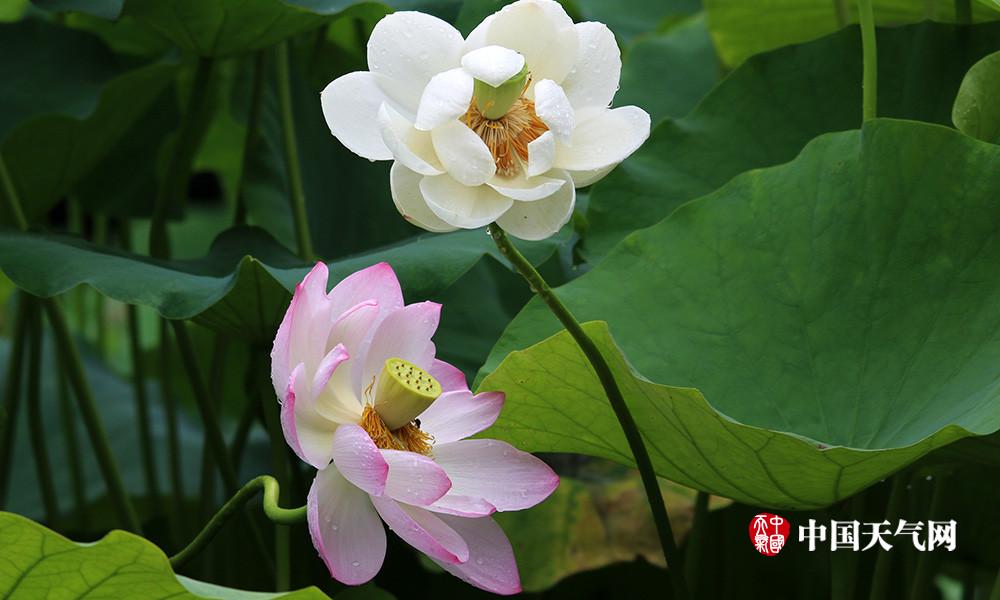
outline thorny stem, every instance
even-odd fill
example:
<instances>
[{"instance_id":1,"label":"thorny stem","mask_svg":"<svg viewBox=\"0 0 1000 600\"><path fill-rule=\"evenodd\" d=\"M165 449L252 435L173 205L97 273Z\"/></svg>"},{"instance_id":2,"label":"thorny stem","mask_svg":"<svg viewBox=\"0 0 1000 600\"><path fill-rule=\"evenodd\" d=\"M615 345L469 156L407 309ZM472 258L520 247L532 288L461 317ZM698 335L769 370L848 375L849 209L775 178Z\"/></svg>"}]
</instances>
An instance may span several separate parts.
<instances>
[{"instance_id":1,"label":"thorny stem","mask_svg":"<svg viewBox=\"0 0 1000 600\"><path fill-rule=\"evenodd\" d=\"M238 490L208 522L192 541L182 550L170 558L171 565L176 571L201 551L214 537L225 523L235 515L259 490L263 489L263 509L266 516L273 522L283 525L289 525L301 522L306 518L306 506L291 509L281 508L278 501L280 489L277 481L271 475L262 475L255 478Z\"/></svg>"},{"instance_id":2,"label":"thorny stem","mask_svg":"<svg viewBox=\"0 0 1000 600\"><path fill-rule=\"evenodd\" d=\"M519 252L501 227L494 223L489 226L488 231L500 251L527 282L532 290L541 298L574 339L590 363L602 385L622 429L635 460L658 533L663 553L667 561L675 600L688 600L689 594L685 579L683 562L675 542L669 518L652 463L637 426L627 406L609 365L594 342L586 333L581 325L528 260Z\"/></svg>"}]
</instances>

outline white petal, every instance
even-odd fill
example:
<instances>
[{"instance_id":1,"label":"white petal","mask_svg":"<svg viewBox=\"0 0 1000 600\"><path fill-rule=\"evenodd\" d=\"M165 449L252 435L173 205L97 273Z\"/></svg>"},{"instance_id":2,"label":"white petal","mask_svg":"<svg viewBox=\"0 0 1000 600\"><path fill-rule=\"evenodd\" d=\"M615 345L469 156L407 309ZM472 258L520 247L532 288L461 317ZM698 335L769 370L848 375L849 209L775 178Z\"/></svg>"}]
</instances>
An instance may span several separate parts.
<instances>
[{"instance_id":1,"label":"white petal","mask_svg":"<svg viewBox=\"0 0 1000 600\"><path fill-rule=\"evenodd\" d=\"M532 202L516 202L504 215L497 219L497 223L510 234L523 240L540 240L545 239L558 232L572 217L576 192L568 173L557 171L558 175L567 182L555 194L545 199Z\"/></svg>"},{"instance_id":2,"label":"white petal","mask_svg":"<svg viewBox=\"0 0 1000 600\"><path fill-rule=\"evenodd\" d=\"M621 54L613 34L603 23L587 22L575 25L579 39L579 48L576 63L561 84L570 102L575 108L594 107L606 108L610 105L619 86L621 67Z\"/></svg>"},{"instance_id":3,"label":"white petal","mask_svg":"<svg viewBox=\"0 0 1000 600\"><path fill-rule=\"evenodd\" d=\"M547 131L533 141L528 144L528 156L527 175L533 177L545 173L551 169L554 163L556 154L556 142L554 134L551 131Z\"/></svg>"},{"instance_id":4,"label":"white petal","mask_svg":"<svg viewBox=\"0 0 1000 600\"><path fill-rule=\"evenodd\" d=\"M635 151L648 138L650 130L650 117L645 111L632 105L601 112L596 116L585 121L578 123L573 133L571 146L558 145L555 167L575 171L591 171L605 168L621 162Z\"/></svg>"},{"instance_id":5,"label":"white petal","mask_svg":"<svg viewBox=\"0 0 1000 600\"><path fill-rule=\"evenodd\" d=\"M534 89L535 99L535 110L537 115L549 128L560 142L564 144L569 144L573 131L575 120L574 110L562 88L552 80L546 79L537 82Z\"/></svg>"},{"instance_id":6,"label":"white petal","mask_svg":"<svg viewBox=\"0 0 1000 600\"><path fill-rule=\"evenodd\" d=\"M390 173L390 187L394 204L404 219L426 230L433 232L444 232L453 231L457 228L443 221L431 211L420 190L420 182L423 176L411 170L398 161L393 164Z\"/></svg>"},{"instance_id":7,"label":"white petal","mask_svg":"<svg viewBox=\"0 0 1000 600\"><path fill-rule=\"evenodd\" d=\"M354 72L345 75L328 84L321 94L321 103L324 116L332 134L343 144L354 153L371 160L387 160L392 158L392 153L383 142L377 126L377 116L379 108L386 98L370 72Z\"/></svg>"},{"instance_id":8,"label":"white petal","mask_svg":"<svg viewBox=\"0 0 1000 600\"><path fill-rule=\"evenodd\" d=\"M524 68L525 60L522 55L513 50L499 46L487 46L473 51L462 57L461 62L462 68L473 77L494 87L498 87L519 73Z\"/></svg>"},{"instance_id":9,"label":"white petal","mask_svg":"<svg viewBox=\"0 0 1000 600\"><path fill-rule=\"evenodd\" d=\"M489 149L480 137L462 122L456 120L445 123L434 129L431 133L434 149L445 168L454 179L466 186L478 186L489 180L496 172L495 161Z\"/></svg>"},{"instance_id":10,"label":"white petal","mask_svg":"<svg viewBox=\"0 0 1000 600\"><path fill-rule=\"evenodd\" d=\"M420 100L415 126L418 130L429 131L448 121L456 119L468 111L473 94L474 83L472 78L463 68L456 68L435 75L426 86Z\"/></svg>"},{"instance_id":11,"label":"white petal","mask_svg":"<svg viewBox=\"0 0 1000 600\"><path fill-rule=\"evenodd\" d=\"M552 0L523 0L507 6L493 16L485 36L485 44L498 45L518 51L523 55L534 80L551 79L560 83L569 72L576 61L578 36L572 21L560 4Z\"/></svg>"},{"instance_id":12,"label":"white petal","mask_svg":"<svg viewBox=\"0 0 1000 600\"><path fill-rule=\"evenodd\" d=\"M406 118L385 102L381 107L378 114L378 122L382 139L397 161L403 163L410 169L424 175L435 175L443 173L443 168L435 154L429 132L417 130Z\"/></svg>"},{"instance_id":13,"label":"white petal","mask_svg":"<svg viewBox=\"0 0 1000 600\"><path fill-rule=\"evenodd\" d=\"M513 177L502 177L496 176L486 184L506 197L522 202L529 202L547 198L558 191L566 183L566 179L546 177L527 177L521 172Z\"/></svg>"},{"instance_id":14,"label":"white petal","mask_svg":"<svg viewBox=\"0 0 1000 600\"><path fill-rule=\"evenodd\" d=\"M383 564L386 548L386 538L384 528L367 494L347 481L333 466L318 471L308 495L307 514L310 534L314 545L334 578L348 585L358 585L366 582L376 575Z\"/></svg>"},{"instance_id":15,"label":"white petal","mask_svg":"<svg viewBox=\"0 0 1000 600\"><path fill-rule=\"evenodd\" d=\"M454 27L442 20L424 13L403 11L390 14L379 21L372 33L367 46L367 56L369 68L377 77L378 84L386 94L411 114L416 114L423 90L434 75L458 67L464 41L461 35Z\"/></svg>"},{"instance_id":16,"label":"white petal","mask_svg":"<svg viewBox=\"0 0 1000 600\"><path fill-rule=\"evenodd\" d=\"M585 171L567 171L571 177L575 187L582 188L593 184L608 175L619 163L615 163L604 168Z\"/></svg>"},{"instance_id":17,"label":"white petal","mask_svg":"<svg viewBox=\"0 0 1000 600\"><path fill-rule=\"evenodd\" d=\"M431 210L441 219L454 226L468 229L472 229L484 226L496 220L513 205L513 201L484 185L472 187L464 186L447 174L435 177L426 177L421 181L420 189Z\"/></svg>"}]
</instances>

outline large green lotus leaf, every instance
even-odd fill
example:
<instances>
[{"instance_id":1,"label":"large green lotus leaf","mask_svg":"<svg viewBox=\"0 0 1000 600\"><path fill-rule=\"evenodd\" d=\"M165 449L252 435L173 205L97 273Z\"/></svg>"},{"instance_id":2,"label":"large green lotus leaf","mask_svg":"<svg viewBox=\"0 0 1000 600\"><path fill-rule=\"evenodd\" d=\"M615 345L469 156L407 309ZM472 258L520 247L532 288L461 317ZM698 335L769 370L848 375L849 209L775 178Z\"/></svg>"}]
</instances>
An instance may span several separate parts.
<instances>
[{"instance_id":1,"label":"large green lotus leaf","mask_svg":"<svg viewBox=\"0 0 1000 600\"><path fill-rule=\"evenodd\" d=\"M606 319L615 339L601 326L591 326L643 431L658 473L681 483L757 505L806 508L822 506L844 498L939 447L966 436L991 434L1000 428L1000 385L996 377L1000 348L999 208L995 192L1000 184L1000 149L939 126L881 119L860 130L821 136L788 165L746 173L714 194L681 207L663 222L629 236L593 270L559 289L560 295L581 320ZM631 462L623 437L594 375L568 337L562 335L510 356L480 386L507 391L507 407L492 433L534 451L574 451ZM539 302L533 301L511 324L483 371L488 372L510 351L527 347L560 328Z\"/></svg>"},{"instance_id":2,"label":"large green lotus leaf","mask_svg":"<svg viewBox=\"0 0 1000 600\"><path fill-rule=\"evenodd\" d=\"M265 342L271 340L290 299L290 292L310 268L260 229L249 227L226 231L216 241L207 256L198 260L161 261L104 247L69 236L0 231L0 267L19 287L39 296L56 296L84 282L105 295L125 303L151 306L168 319L193 319L209 328L253 341ZM418 237L405 243L330 262L330 284L360 269L384 260L393 266L411 302L443 291L487 254L500 259L492 241L481 229ZM554 252L558 239L529 245L531 259L538 264Z\"/></svg>"},{"instance_id":3,"label":"large green lotus leaf","mask_svg":"<svg viewBox=\"0 0 1000 600\"><path fill-rule=\"evenodd\" d=\"M172 598L196 599L223 598L239 598L256 599L285 598L292 600L324 599L329 597L314 587L281 594L265 594L247 593L204 584L189 579L179 580L172 571L167 558L159 548L143 538L123 531L113 531L94 544L78 544L24 517L11 513L0 513L0 546L3 550L3 558L0 562L0 593L10 600L25 600L39 598L141 598L150 600Z\"/></svg>"},{"instance_id":4,"label":"large green lotus leaf","mask_svg":"<svg viewBox=\"0 0 1000 600\"><path fill-rule=\"evenodd\" d=\"M681 204L711 192L741 172L790 161L808 142L822 133L857 128L861 121L861 58L858 28L852 27L821 40L751 58L711 91L688 117L660 122L642 148L593 188L588 216L589 226L584 242L585 256L592 261L601 257L630 232L656 223ZM983 56L1000 49L1000 24L985 24L963 29L949 25L927 23L879 31L879 115L950 124L952 106L964 73Z\"/></svg>"},{"instance_id":5,"label":"large green lotus leaf","mask_svg":"<svg viewBox=\"0 0 1000 600\"><path fill-rule=\"evenodd\" d=\"M663 32L645 36L630 46L623 62L619 92L615 98L615 105L637 105L646 110L655 123L666 117L681 117L687 114L715 84L719 70L718 60L707 30L704 14L686 19Z\"/></svg>"},{"instance_id":6,"label":"large green lotus leaf","mask_svg":"<svg viewBox=\"0 0 1000 600\"><path fill-rule=\"evenodd\" d=\"M1000 105L997 101L1000 96L1000 52L996 52L980 60L968 71L960 87L953 110L953 120L956 127L967 134L982 140L994 143L1000 143Z\"/></svg>"},{"instance_id":7,"label":"large green lotus leaf","mask_svg":"<svg viewBox=\"0 0 1000 600\"><path fill-rule=\"evenodd\" d=\"M709 17L709 28L720 56L726 65L736 66L753 55L784 46L814 39L841 29L837 16L837 4L843 5L845 18L852 23L858 23L857 4L854 0L705 0L704 4ZM877 0L873 3L876 23L880 25L896 25L929 20L956 23L954 0ZM977 3L972 10L973 22L998 19L997 9Z\"/></svg>"},{"instance_id":8,"label":"large green lotus leaf","mask_svg":"<svg viewBox=\"0 0 1000 600\"><path fill-rule=\"evenodd\" d=\"M175 74L176 66L166 64L155 64L130 70L120 69L113 54L93 35L58 27L35 19L0 26L7 60L0 60L0 149L17 190L23 199L26 216L30 219L44 214L77 182L110 153L166 88Z\"/></svg>"},{"instance_id":9,"label":"large green lotus leaf","mask_svg":"<svg viewBox=\"0 0 1000 600\"><path fill-rule=\"evenodd\" d=\"M200 0L176 0L169 2L158 0L126 0L121 13L149 24L182 48L206 56L225 56L243 53L270 46L293 35L321 26L342 11L363 3L358 0L218 0L211 2ZM458 7L455 0L441 0L434 2L415 0L388 0L383 3L398 9L420 8L434 12L452 12Z\"/></svg>"}]
</instances>

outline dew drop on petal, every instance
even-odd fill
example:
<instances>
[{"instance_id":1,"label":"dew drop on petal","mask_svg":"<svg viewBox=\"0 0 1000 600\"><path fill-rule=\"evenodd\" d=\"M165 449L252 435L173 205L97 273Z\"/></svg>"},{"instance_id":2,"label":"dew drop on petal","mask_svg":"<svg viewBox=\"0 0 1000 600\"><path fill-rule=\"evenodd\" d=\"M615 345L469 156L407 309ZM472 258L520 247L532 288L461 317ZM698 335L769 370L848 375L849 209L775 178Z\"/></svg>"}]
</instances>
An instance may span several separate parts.
<instances>
[{"instance_id":1,"label":"dew drop on petal","mask_svg":"<svg viewBox=\"0 0 1000 600\"><path fill-rule=\"evenodd\" d=\"M360 567L360 562L358 561L353 561L352 564L352 566L356 568Z\"/></svg>"}]
</instances>

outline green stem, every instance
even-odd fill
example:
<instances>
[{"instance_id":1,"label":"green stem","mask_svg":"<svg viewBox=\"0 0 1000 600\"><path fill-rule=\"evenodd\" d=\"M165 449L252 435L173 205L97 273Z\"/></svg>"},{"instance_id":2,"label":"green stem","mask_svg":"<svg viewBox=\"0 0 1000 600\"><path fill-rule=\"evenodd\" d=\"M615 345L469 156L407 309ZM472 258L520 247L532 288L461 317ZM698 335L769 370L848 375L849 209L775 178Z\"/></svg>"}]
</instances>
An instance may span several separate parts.
<instances>
[{"instance_id":1,"label":"green stem","mask_svg":"<svg viewBox=\"0 0 1000 600\"><path fill-rule=\"evenodd\" d=\"M289 185L290 199L300 257L307 261L315 260L309 228L297 146L291 94L288 48L287 42L281 42L276 47L277 90L281 117L286 171Z\"/></svg>"},{"instance_id":2,"label":"green stem","mask_svg":"<svg viewBox=\"0 0 1000 600\"><path fill-rule=\"evenodd\" d=\"M36 303L33 299L29 318L30 338L30 348L28 358L28 374L26 403L30 437L38 482L47 523L52 524L58 519L59 510L48 451L45 440L45 427L41 407L41 370L43 343L41 316Z\"/></svg>"},{"instance_id":3,"label":"green stem","mask_svg":"<svg viewBox=\"0 0 1000 600\"><path fill-rule=\"evenodd\" d=\"M998 569L997 573L989 599L990 600L1000 600L1000 569Z\"/></svg>"},{"instance_id":4,"label":"green stem","mask_svg":"<svg viewBox=\"0 0 1000 600\"><path fill-rule=\"evenodd\" d=\"M43 300L46 313L54 334L56 343L61 352L69 381L77 400L80 412L92 444L104 480L123 527L131 532L142 533L138 517L127 493L101 421L93 394L87 380L80 355L57 302L52 297Z\"/></svg>"},{"instance_id":5,"label":"green stem","mask_svg":"<svg viewBox=\"0 0 1000 600\"><path fill-rule=\"evenodd\" d=\"M146 374L140 335L140 328L138 316L138 308L134 305L127 305L127 325L132 367L132 376L140 441L140 446L147 492L155 511L160 512L160 495L154 447L149 414L149 406L146 387Z\"/></svg>"},{"instance_id":6,"label":"green stem","mask_svg":"<svg viewBox=\"0 0 1000 600\"><path fill-rule=\"evenodd\" d=\"M56 352L57 357L58 379L58 394L60 422L65 442L66 460L69 467L71 487L79 529L84 531L89 522L89 509L87 505L87 500L76 427L77 419L72 404L67 381L61 359Z\"/></svg>"},{"instance_id":7,"label":"green stem","mask_svg":"<svg viewBox=\"0 0 1000 600\"><path fill-rule=\"evenodd\" d=\"M972 9L971 0L955 0L955 8L956 20L959 24L966 25L971 24L972 20Z\"/></svg>"},{"instance_id":8,"label":"green stem","mask_svg":"<svg viewBox=\"0 0 1000 600\"><path fill-rule=\"evenodd\" d=\"M278 501L280 489L277 481L269 475L263 475L255 478L238 490L209 521L190 544L169 559L172 566L176 571L203 549L212 539L226 522L239 512L242 507L254 497L259 490L263 489L263 509L266 516L273 522L283 525L291 525L306 520L306 506L291 509L281 508Z\"/></svg>"},{"instance_id":9,"label":"green stem","mask_svg":"<svg viewBox=\"0 0 1000 600\"><path fill-rule=\"evenodd\" d=\"M877 113L877 78L878 66L876 36L872 0L858 0L858 7L862 38L863 64L863 120L867 121L876 117Z\"/></svg>"},{"instance_id":10,"label":"green stem","mask_svg":"<svg viewBox=\"0 0 1000 600\"><path fill-rule=\"evenodd\" d=\"M288 459L285 448L287 447L282 432L276 403L268 400L274 397L260 391L270 388L266 385L252 385L256 378L268 370L256 368L252 360L246 377L255 395L259 397L269 437L271 453L272 465L277 480L285 490L279 499L285 502L289 501L287 489L290 483L290 477ZM286 527L275 531L276 583L276 591L287 591L290 587L290 532Z\"/></svg>"},{"instance_id":11,"label":"green stem","mask_svg":"<svg viewBox=\"0 0 1000 600\"><path fill-rule=\"evenodd\" d=\"M75 341L70 332L61 309L54 298L45 298L42 302L54 334L56 346L62 355L71 386L74 392L98 462L99 467L123 527L132 532L141 533L140 523L134 508L126 491L113 455L91 391ZM28 226L21 205L2 158L0 156L0 178L9 212L15 216L17 228L25 231Z\"/></svg>"},{"instance_id":12,"label":"green stem","mask_svg":"<svg viewBox=\"0 0 1000 600\"><path fill-rule=\"evenodd\" d=\"M167 229L167 214L172 203L183 201L194 157L201 139L201 124L204 120L209 97L209 85L213 64L212 59L203 57L198 60L190 93L164 179L159 187L155 198L150 233L150 254L157 258L167 258L170 254L169 239Z\"/></svg>"},{"instance_id":13,"label":"green stem","mask_svg":"<svg viewBox=\"0 0 1000 600\"><path fill-rule=\"evenodd\" d=\"M160 363L160 374L159 383L166 421L169 465L172 496L169 507L170 535L175 537L183 526L181 518L181 501L186 497L182 468L183 460L179 432L177 406L177 400L174 393L172 368L171 339L168 321L160 318L159 341Z\"/></svg>"},{"instance_id":14,"label":"green stem","mask_svg":"<svg viewBox=\"0 0 1000 600\"><path fill-rule=\"evenodd\" d=\"M700 491L696 494L692 527L688 538L685 564L687 581L691 587L692 597L699 598L699 572L703 563L708 540L707 534L710 494Z\"/></svg>"},{"instance_id":15,"label":"green stem","mask_svg":"<svg viewBox=\"0 0 1000 600\"><path fill-rule=\"evenodd\" d=\"M21 203L18 200L19 196L1 153L0 154L0 188L7 199L6 205L9 213L18 229L24 230L28 230L28 222L23 211Z\"/></svg>"},{"instance_id":16,"label":"green stem","mask_svg":"<svg viewBox=\"0 0 1000 600\"><path fill-rule=\"evenodd\" d=\"M203 378L190 336L184 321L170 321L173 327L174 337L186 372L188 376L197 407L205 429L207 444L214 460L218 466L227 492L231 494L238 490L239 484L235 469L228 453L220 428L215 408Z\"/></svg>"},{"instance_id":17,"label":"green stem","mask_svg":"<svg viewBox=\"0 0 1000 600\"><path fill-rule=\"evenodd\" d=\"M96 350L99 357L106 359L108 355L108 342L106 316L106 297L101 293L96 294L94 310L94 321L96 330L95 339ZM108 219L105 215L93 214L94 236L94 240L97 245L106 245L108 241Z\"/></svg>"},{"instance_id":18,"label":"green stem","mask_svg":"<svg viewBox=\"0 0 1000 600\"><path fill-rule=\"evenodd\" d=\"M847 9L846 0L833 0L835 17L838 29L846 26L849 18Z\"/></svg>"},{"instance_id":19,"label":"green stem","mask_svg":"<svg viewBox=\"0 0 1000 600\"><path fill-rule=\"evenodd\" d=\"M18 295L17 309L13 321L12 340L8 357L8 369L6 373L3 410L0 416L0 510L5 506L7 491L11 470L11 461L13 453L13 446L16 434L18 410L20 404L24 349L27 336L28 306L31 301L27 294L22 293Z\"/></svg>"},{"instance_id":20,"label":"green stem","mask_svg":"<svg viewBox=\"0 0 1000 600\"><path fill-rule=\"evenodd\" d=\"M217 333L214 337L212 356L210 363L210 381L209 397L215 411L220 411L226 360L228 350L228 342L225 337ZM201 493L203 514L210 515L214 504L214 496L215 470L208 430L205 430L203 441Z\"/></svg>"},{"instance_id":21,"label":"green stem","mask_svg":"<svg viewBox=\"0 0 1000 600\"><path fill-rule=\"evenodd\" d=\"M917 565L910 596L911 600L923 600L927 597L933 586L932 581L936 564L936 554L928 549L928 551L918 553ZM931 498L927 514L930 520L936 519L939 515L946 487L946 475L940 474L935 476L933 486Z\"/></svg>"},{"instance_id":22,"label":"green stem","mask_svg":"<svg viewBox=\"0 0 1000 600\"><path fill-rule=\"evenodd\" d=\"M246 178L253 152L258 140L263 101L265 63L266 59L266 52L262 50L255 55L249 112L246 126L247 130L244 142L243 153L236 191L236 204L234 218L234 225L245 225L247 221L246 190Z\"/></svg>"},{"instance_id":23,"label":"green stem","mask_svg":"<svg viewBox=\"0 0 1000 600\"><path fill-rule=\"evenodd\" d=\"M489 226L488 231L500 251L527 282L532 290L542 299L574 339L592 366L605 392L622 429L639 471L657 530L662 550L667 562L675 600L686 600L690 595L685 581L683 561L676 545L668 515L653 466L639 430L616 383L611 369L595 343L586 333L581 325L528 260L518 251L501 227L494 223Z\"/></svg>"},{"instance_id":24,"label":"green stem","mask_svg":"<svg viewBox=\"0 0 1000 600\"><path fill-rule=\"evenodd\" d=\"M243 454L257 411L257 404L252 396L248 395L246 401L230 446L230 453L235 467L238 469L242 461Z\"/></svg>"},{"instance_id":25,"label":"green stem","mask_svg":"<svg viewBox=\"0 0 1000 600\"><path fill-rule=\"evenodd\" d=\"M890 579L892 564L892 553L879 548L872 578L872 585L869 596L870 600L883 600L887 597L890 587ZM890 495L888 500L885 519L891 524L896 523L902 508L906 486L909 480L909 475L903 472L897 474L893 477Z\"/></svg>"}]
</instances>

